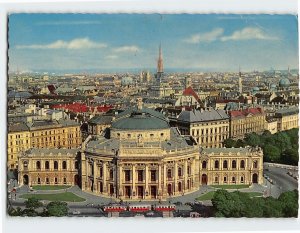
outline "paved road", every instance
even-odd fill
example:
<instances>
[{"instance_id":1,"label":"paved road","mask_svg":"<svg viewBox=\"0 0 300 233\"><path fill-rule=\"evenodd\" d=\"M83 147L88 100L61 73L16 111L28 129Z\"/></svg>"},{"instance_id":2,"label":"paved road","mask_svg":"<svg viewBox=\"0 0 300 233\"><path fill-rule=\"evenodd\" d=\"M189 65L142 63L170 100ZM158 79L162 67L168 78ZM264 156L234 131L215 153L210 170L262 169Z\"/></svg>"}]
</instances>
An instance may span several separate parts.
<instances>
[{"instance_id":1,"label":"paved road","mask_svg":"<svg viewBox=\"0 0 300 233\"><path fill-rule=\"evenodd\" d=\"M265 166L264 173L265 174L270 177L273 181L275 181L274 185L270 184L271 183L266 180L265 179L265 183L268 187L269 190L271 186L271 195L275 197L277 197L283 192L290 191L296 189L298 189L298 181L286 173L290 170L283 168L271 166Z\"/></svg>"}]
</instances>

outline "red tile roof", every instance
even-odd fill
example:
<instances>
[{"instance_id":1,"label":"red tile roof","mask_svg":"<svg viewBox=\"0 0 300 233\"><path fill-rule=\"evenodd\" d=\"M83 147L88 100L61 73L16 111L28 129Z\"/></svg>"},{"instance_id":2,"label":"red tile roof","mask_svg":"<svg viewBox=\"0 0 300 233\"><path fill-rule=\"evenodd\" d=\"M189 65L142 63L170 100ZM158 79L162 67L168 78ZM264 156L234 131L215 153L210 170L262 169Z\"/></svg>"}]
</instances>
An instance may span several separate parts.
<instances>
[{"instance_id":1,"label":"red tile roof","mask_svg":"<svg viewBox=\"0 0 300 233\"><path fill-rule=\"evenodd\" d=\"M260 108L247 108L249 109L237 110L229 111L229 114L231 118L238 117L245 117L250 114L255 115L263 114L263 110Z\"/></svg>"},{"instance_id":2,"label":"red tile roof","mask_svg":"<svg viewBox=\"0 0 300 233\"><path fill-rule=\"evenodd\" d=\"M184 90L183 93L184 96L193 96L199 103L200 101L200 99L196 93L190 85L189 87Z\"/></svg>"}]
</instances>

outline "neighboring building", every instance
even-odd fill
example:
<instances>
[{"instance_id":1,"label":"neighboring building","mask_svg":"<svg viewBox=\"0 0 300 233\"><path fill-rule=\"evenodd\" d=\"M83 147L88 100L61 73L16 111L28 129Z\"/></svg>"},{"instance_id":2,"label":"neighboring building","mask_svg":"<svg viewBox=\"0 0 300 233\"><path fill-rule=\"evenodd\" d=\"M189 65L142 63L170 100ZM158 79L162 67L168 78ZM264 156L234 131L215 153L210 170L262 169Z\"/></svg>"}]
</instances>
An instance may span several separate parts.
<instances>
[{"instance_id":1,"label":"neighboring building","mask_svg":"<svg viewBox=\"0 0 300 233\"><path fill-rule=\"evenodd\" d=\"M230 137L233 138L238 139L244 138L246 134L255 132L259 134L263 132L265 128L265 114L262 108L248 108L246 109L245 109L229 111L230 121Z\"/></svg>"},{"instance_id":2,"label":"neighboring building","mask_svg":"<svg viewBox=\"0 0 300 233\"><path fill-rule=\"evenodd\" d=\"M88 121L88 134L97 135L101 135L104 131L105 129L110 127L111 125L111 123L114 118L114 116L106 115L97 115L99 116L95 116Z\"/></svg>"},{"instance_id":3,"label":"neighboring building","mask_svg":"<svg viewBox=\"0 0 300 233\"><path fill-rule=\"evenodd\" d=\"M208 148L200 150L200 170L201 184L215 185L234 184L251 184L256 183L263 184L263 151L259 148L255 148L247 147L245 148Z\"/></svg>"},{"instance_id":4,"label":"neighboring building","mask_svg":"<svg viewBox=\"0 0 300 233\"><path fill-rule=\"evenodd\" d=\"M265 130L267 130L272 134L273 134L277 133L278 129L278 126L277 119L273 118L267 118L265 124Z\"/></svg>"},{"instance_id":5,"label":"neighboring building","mask_svg":"<svg viewBox=\"0 0 300 233\"><path fill-rule=\"evenodd\" d=\"M193 137L197 143L199 145L205 148L222 147L223 142L229 137L229 116L227 115L225 110L215 110L211 108L206 110L200 109L202 110L183 111L176 117L170 117L171 124L177 127L182 135L189 135Z\"/></svg>"},{"instance_id":6,"label":"neighboring building","mask_svg":"<svg viewBox=\"0 0 300 233\"><path fill-rule=\"evenodd\" d=\"M82 143L81 135L80 126L77 122L69 120L54 120L52 121L48 120L38 121L34 121L30 123L23 123L13 124L9 125L8 130L8 168L13 169L17 168L17 164L18 158L19 153L25 151L30 148L72 148L78 148Z\"/></svg>"},{"instance_id":7,"label":"neighboring building","mask_svg":"<svg viewBox=\"0 0 300 233\"><path fill-rule=\"evenodd\" d=\"M189 86L184 90L182 95L178 97L175 103L175 106L185 106L194 107L196 108L201 106L203 107L202 101L200 99L196 93L191 86Z\"/></svg>"},{"instance_id":8,"label":"neighboring building","mask_svg":"<svg viewBox=\"0 0 300 233\"><path fill-rule=\"evenodd\" d=\"M278 127L278 131L283 131L299 127L299 109L298 107L294 107L292 108L286 108L277 110L274 117L277 119Z\"/></svg>"},{"instance_id":9,"label":"neighboring building","mask_svg":"<svg viewBox=\"0 0 300 233\"><path fill-rule=\"evenodd\" d=\"M18 171L18 178L19 184L31 185L78 185L80 182L78 169L79 167L79 160L78 149L51 149L47 148L41 149L34 148L21 153L19 157L18 164L19 162Z\"/></svg>"}]
</instances>

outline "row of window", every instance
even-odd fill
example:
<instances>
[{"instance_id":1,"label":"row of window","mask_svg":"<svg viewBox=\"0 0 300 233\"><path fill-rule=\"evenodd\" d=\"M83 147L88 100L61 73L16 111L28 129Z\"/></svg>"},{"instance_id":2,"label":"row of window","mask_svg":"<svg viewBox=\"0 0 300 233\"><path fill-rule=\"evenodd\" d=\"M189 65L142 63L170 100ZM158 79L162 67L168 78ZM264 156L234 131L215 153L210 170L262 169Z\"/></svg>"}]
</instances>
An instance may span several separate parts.
<instances>
[{"instance_id":1,"label":"row of window","mask_svg":"<svg viewBox=\"0 0 300 233\"><path fill-rule=\"evenodd\" d=\"M59 166L59 162L54 160L53 165L54 170L58 170ZM65 170L67 169L67 161L62 161L62 169ZM45 168L46 170L50 169L50 163L49 161L45 161ZM39 170L41 169L41 163L42 162L38 161L36 163L36 169ZM78 169L78 163L79 162L75 161L75 169ZM24 161L24 168L28 166L27 161Z\"/></svg>"},{"instance_id":2,"label":"row of window","mask_svg":"<svg viewBox=\"0 0 300 233\"><path fill-rule=\"evenodd\" d=\"M210 134L217 133L222 131L222 132L226 132L228 131L228 127L218 127L218 128L216 127L217 128L212 129L214 128L208 129L201 129L201 131L199 129L195 130L193 128L192 133L192 135L195 136L202 135L206 134L206 135L210 133ZM219 128L219 130L217 129ZM201 132L201 134L199 133ZM223 128L223 131L222 130Z\"/></svg>"},{"instance_id":3,"label":"row of window","mask_svg":"<svg viewBox=\"0 0 300 233\"><path fill-rule=\"evenodd\" d=\"M50 178L46 177L45 179L45 183L48 184L50 184ZM59 180L58 177L55 177L54 179L54 183L57 184L58 184ZM37 179L37 184L41 184L41 179L39 176ZM67 182L67 180L64 176L63 181L63 183L66 184Z\"/></svg>"},{"instance_id":4,"label":"row of window","mask_svg":"<svg viewBox=\"0 0 300 233\"><path fill-rule=\"evenodd\" d=\"M238 168L237 167L237 162L236 160L232 160L231 164L231 168L234 169ZM219 160L215 160L214 164L214 168L217 169L221 168L220 167ZM228 161L226 160L223 161L223 165L222 167L223 169L227 169L228 167ZM246 161L242 160L240 162L240 168L243 169L245 168L245 162ZM202 164L202 169L206 169L207 167L207 161L203 161ZM253 161L253 168L258 168L258 161L254 160L256 161Z\"/></svg>"}]
</instances>

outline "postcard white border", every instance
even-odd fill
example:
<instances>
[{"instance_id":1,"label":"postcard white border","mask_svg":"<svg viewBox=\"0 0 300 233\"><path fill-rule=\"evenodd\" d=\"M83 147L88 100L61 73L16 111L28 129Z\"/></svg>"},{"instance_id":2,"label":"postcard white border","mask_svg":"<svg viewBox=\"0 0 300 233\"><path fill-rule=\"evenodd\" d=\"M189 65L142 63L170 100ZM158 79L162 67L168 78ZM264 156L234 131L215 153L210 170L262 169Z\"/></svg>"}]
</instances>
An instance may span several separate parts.
<instances>
[{"instance_id":1,"label":"postcard white border","mask_svg":"<svg viewBox=\"0 0 300 233\"><path fill-rule=\"evenodd\" d=\"M30 13L36 12L59 13L179 13L240 13L257 14L261 13L270 14L298 14L298 0L181 0L137 0L133 1L121 0L102 1L100 0L90 0L89 2L80 0L68 0L62 1L56 0L48 1L34 0L30 1L6 0L0 0L0 75L1 79L0 92L0 123L1 127L0 136L0 147L1 151L0 155L1 167L0 185L1 189L0 212L0 224L2 227L2 232L8 233L13 232L49 233L64 232L87 232L91 233L98 232L191 232L269 232L296 232L300 227L300 219L206 219L150 219L144 220L138 219L77 218L10 218L6 216L6 196L4 187L6 182L5 162L6 150L6 102L7 92L6 87L7 57L6 18L9 13L23 12Z\"/></svg>"}]
</instances>

